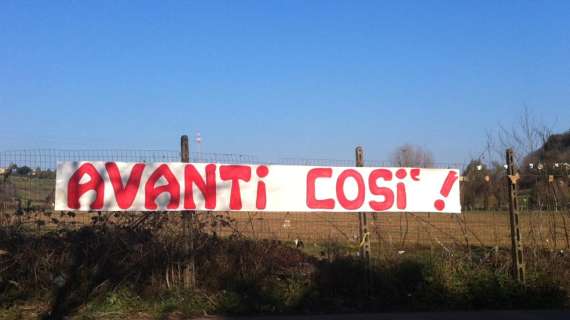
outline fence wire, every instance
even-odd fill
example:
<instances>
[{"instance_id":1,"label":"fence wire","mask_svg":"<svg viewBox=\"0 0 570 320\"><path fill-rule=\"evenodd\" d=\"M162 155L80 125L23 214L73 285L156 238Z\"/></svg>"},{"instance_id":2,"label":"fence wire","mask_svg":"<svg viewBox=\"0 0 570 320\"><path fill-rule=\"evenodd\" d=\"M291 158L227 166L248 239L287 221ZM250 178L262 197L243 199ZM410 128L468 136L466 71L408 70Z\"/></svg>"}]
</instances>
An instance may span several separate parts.
<instances>
[{"instance_id":1,"label":"fence wire","mask_svg":"<svg viewBox=\"0 0 570 320\"><path fill-rule=\"evenodd\" d=\"M458 215L434 213L367 213L373 249L403 251L418 247L438 248L444 250L459 246L464 248L479 247L497 248L510 246L507 196L505 174L499 170L492 172L480 166L452 163L436 163L434 167L462 169L461 198L463 213ZM40 229L62 224L68 227L75 227L91 223L102 215L113 215L109 213L87 213L53 212L55 176L54 170L58 161L176 162L180 160L180 152L172 150L65 150L44 149L40 150L17 150L0 152L0 225L19 223L29 223ZM524 244L555 250L570 249L570 213L569 209L568 166L553 166L539 170L526 170L521 172L521 190L519 194ZM354 247L359 247L359 232L358 213L261 213L236 212L223 214L232 219L232 225L219 224L209 230L221 236L236 231L251 238L302 242L306 245L316 245L325 242L341 242ZM300 165L323 166L354 166L354 160L286 158L275 161L264 161L253 155L213 153L191 153L191 162L202 162ZM395 166L388 161L365 161L366 166L382 167ZM197 214L205 218L210 214L203 212Z\"/></svg>"}]
</instances>

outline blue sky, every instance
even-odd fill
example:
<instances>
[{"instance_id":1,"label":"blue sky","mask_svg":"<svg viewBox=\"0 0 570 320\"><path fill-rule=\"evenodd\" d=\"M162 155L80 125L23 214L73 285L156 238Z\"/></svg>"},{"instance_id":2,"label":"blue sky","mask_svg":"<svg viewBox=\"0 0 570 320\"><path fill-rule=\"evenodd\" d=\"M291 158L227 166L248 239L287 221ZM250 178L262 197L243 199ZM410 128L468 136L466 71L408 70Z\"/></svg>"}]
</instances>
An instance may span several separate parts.
<instances>
[{"instance_id":1,"label":"blue sky","mask_svg":"<svg viewBox=\"0 0 570 320\"><path fill-rule=\"evenodd\" d=\"M112 148L177 149L180 134L202 132L204 152L250 153L266 159L285 157L352 159L354 146L363 144L368 158L387 159L394 148L406 142L421 145L432 151L438 162L460 162L480 153L484 146L485 133L501 123L508 125L516 120L525 106L541 121L559 131L570 129L570 1L341 1L129 1L1 1L0 12L0 150L28 148Z\"/></svg>"}]
</instances>

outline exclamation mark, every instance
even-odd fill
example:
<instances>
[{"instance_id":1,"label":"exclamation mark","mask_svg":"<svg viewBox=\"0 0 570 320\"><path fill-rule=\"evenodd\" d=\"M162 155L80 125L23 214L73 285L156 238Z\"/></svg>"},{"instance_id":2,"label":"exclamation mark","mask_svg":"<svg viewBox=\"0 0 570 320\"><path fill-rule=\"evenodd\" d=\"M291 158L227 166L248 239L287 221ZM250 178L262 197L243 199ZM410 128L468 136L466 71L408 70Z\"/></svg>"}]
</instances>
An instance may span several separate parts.
<instances>
[{"instance_id":1,"label":"exclamation mark","mask_svg":"<svg viewBox=\"0 0 570 320\"><path fill-rule=\"evenodd\" d=\"M444 198L448 197L449 194L453 186L453 185L458 179L457 173L454 171L450 171L448 174L440 191L440 193ZM434 202L435 207L438 211L442 211L445 207L445 203L443 199L439 199Z\"/></svg>"}]
</instances>

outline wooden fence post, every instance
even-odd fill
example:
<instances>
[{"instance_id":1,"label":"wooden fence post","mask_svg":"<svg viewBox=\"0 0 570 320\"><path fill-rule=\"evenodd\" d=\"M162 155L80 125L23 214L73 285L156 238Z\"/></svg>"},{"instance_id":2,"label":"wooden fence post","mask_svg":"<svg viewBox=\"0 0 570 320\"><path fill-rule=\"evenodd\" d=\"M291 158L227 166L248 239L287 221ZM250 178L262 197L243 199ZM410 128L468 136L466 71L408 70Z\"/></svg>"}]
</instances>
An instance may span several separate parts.
<instances>
[{"instance_id":1,"label":"wooden fence post","mask_svg":"<svg viewBox=\"0 0 570 320\"><path fill-rule=\"evenodd\" d=\"M368 227L366 212L358 212L359 222L359 253L365 265L365 273L364 277L365 285L365 289L368 296L370 296L371 288L371 281L370 258L370 235ZM364 167L364 154L362 146L358 146L355 150L355 158L357 167Z\"/></svg>"},{"instance_id":2,"label":"wooden fence post","mask_svg":"<svg viewBox=\"0 0 570 320\"><path fill-rule=\"evenodd\" d=\"M183 268L183 286L186 288L194 287L196 282L195 271L194 238L194 218L195 212L189 211L182 211L182 219L184 243L183 246L185 256L190 256L190 264L185 265ZM187 135L183 135L181 138L181 162L188 163L190 160L189 144Z\"/></svg>"},{"instance_id":3,"label":"wooden fence post","mask_svg":"<svg viewBox=\"0 0 570 320\"><path fill-rule=\"evenodd\" d=\"M365 212L358 212L358 231L360 239L360 256L365 260L367 264L370 263L370 233L368 229L368 219ZM356 167L364 167L364 150L360 146L356 148L355 152L356 158Z\"/></svg>"},{"instance_id":4,"label":"wooden fence post","mask_svg":"<svg viewBox=\"0 0 570 320\"><path fill-rule=\"evenodd\" d=\"M525 284L525 265L524 260L522 238L519 223L519 218L517 192L517 184L519 177L515 166L513 153L512 149L507 149L506 152L507 174L507 178L509 201L509 211L512 249L512 274L515 280L522 284Z\"/></svg>"},{"instance_id":5,"label":"wooden fence post","mask_svg":"<svg viewBox=\"0 0 570 320\"><path fill-rule=\"evenodd\" d=\"M358 212L359 220L359 225L360 255L366 262L368 265L370 258L370 236L367 221L367 217L365 212ZM364 167L364 156L363 147L359 146L355 148L356 167Z\"/></svg>"}]
</instances>

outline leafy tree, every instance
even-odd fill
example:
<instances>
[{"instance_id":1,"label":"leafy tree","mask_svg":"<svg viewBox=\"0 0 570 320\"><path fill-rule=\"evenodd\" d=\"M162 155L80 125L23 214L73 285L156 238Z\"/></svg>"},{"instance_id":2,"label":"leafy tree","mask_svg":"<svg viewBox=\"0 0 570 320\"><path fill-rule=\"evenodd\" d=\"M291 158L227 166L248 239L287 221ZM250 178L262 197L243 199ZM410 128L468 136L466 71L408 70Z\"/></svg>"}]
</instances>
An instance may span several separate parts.
<instances>
[{"instance_id":1,"label":"leafy tree","mask_svg":"<svg viewBox=\"0 0 570 320\"><path fill-rule=\"evenodd\" d=\"M482 208L487 209L489 206L489 195L491 190L489 181L490 173L486 165L479 160L472 160L468 165L464 171L465 182L464 182L462 190L463 194L463 206L469 209L480 209Z\"/></svg>"},{"instance_id":2,"label":"leafy tree","mask_svg":"<svg viewBox=\"0 0 570 320\"><path fill-rule=\"evenodd\" d=\"M23 166L21 167L17 167L16 169L16 173L17 175L21 175L23 176L31 174L33 170L29 167L27 166Z\"/></svg>"}]
</instances>

